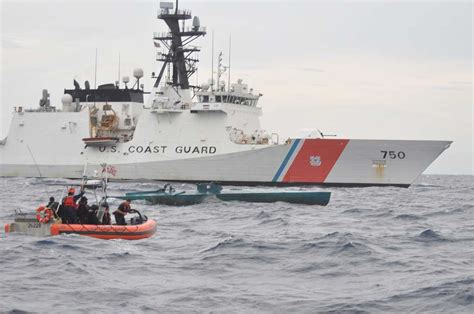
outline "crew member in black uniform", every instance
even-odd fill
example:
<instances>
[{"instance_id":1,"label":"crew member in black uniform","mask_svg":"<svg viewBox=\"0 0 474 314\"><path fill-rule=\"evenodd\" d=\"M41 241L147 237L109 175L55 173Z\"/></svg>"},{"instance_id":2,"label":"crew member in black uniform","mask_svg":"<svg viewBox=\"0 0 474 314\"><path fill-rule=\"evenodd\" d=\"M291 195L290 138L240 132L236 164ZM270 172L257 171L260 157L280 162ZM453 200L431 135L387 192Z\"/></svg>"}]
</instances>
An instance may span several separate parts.
<instances>
[{"instance_id":1,"label":"crew member in black uniform","mask_svg":"<svg viewBox=\"0 0 474 314\"><path fill-rule=\"evenodd\" d=\"M89 222L89 207L87 203L88 199L84 196L79 200L79 204L77 210L77 215L80 223L83 224L88 224Z\"/></svg>"},{"instance_id":2,"label":"crew member in black uniform","mask_svg":"<svg viewBox=\"0 0 474 314\"><path fill-rule=\"evenodd\" d=\"M95 225L99 224L99 221L97 215L98 215L98 211L99 207L98 206L94 204L89 208L88 217L88 224L95 224Z\"/></svg>"},{"instance_id":3,"label":"crew member in black uniform","mask_svg":"<svg viewBox=\"0 0 474 314\"><path fill-rule=\"evenodd\" d=\"M104 214L102 220L102 224L105 225L111 225L111 217L109 209L109 206L106 202L105 207L105 209Z\"/></svg>"},{"instance_id":4,"label":"crew member in black uniform","mask_svg":"<svg viewBox=\"0 0 474 314\"><path fill-rule=\"evenodd\" d=\"M59 214L58 210L59 204L58 202L55 202L55 198L51 196L49 199L49 203L45 206L48 208L52 209L54 214L55 219L56 218L59 218Z\"/></svg>"}]
</instances>

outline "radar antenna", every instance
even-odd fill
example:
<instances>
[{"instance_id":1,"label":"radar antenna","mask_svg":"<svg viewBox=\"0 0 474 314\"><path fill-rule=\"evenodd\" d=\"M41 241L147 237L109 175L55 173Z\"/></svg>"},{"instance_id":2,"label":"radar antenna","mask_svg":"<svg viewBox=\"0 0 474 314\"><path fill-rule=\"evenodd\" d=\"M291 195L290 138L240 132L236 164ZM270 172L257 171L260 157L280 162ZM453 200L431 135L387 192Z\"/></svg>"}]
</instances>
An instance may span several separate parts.
<instances>
[{"instance_id":1,"label":"radar antenna","mask_svg":"<svg viewBox=\"0 0 474 314\"><path fill-rule=\"evenodd\" d=\"M180 88L184 90L195 86L190 86L189 79L197 70L196 64L199 60L193 57L193 53L199 52L200 48L188 45L198 38L206 34L205 28L200 26L200 22L199 18L195 16L192 22L192 27L185 27L184 21L192 18L191 12L187 10L182 10L178 9L178 1L176 1L176 7L173 12L173 2L160 2L160 11L157 18L165 21L169 28L169 32L154 34L155 47L162 46L157 42L161 42L167 51L158 54L157 61L163 62L162 68L154 84L155 88L159 86L165 70L169 64L172 70L171 81L166 83L176 88ZM180 27L180 21L183 21L181 29Z\"/></svg>"}]
</instances>

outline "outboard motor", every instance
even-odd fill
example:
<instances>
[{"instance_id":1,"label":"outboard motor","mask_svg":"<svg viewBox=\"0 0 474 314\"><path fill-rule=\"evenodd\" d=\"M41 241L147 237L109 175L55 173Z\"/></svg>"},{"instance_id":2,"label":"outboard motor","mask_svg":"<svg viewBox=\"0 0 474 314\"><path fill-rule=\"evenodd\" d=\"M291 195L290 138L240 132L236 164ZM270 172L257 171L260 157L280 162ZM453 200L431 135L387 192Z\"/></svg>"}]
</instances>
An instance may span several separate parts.
<instances>
[{"instance_id":1,"label":"outboard motor","mask_svg":"<svg viewBox=\"0 0 474 314\"><path fill-rule=\"evenodd\" d=\"M130 213L135 213L139 216L133 217L130 220L130 225L138 225L142 224L148 220L147 216L141 214L139 211L135 210L131 210Z\"/></svg>"},{"instance_id":2,"label":"outboard motor","mask_svg":"<svg viewBox=\"0 0 474 314\"><path fill-rule=\"evenodd\" d=\"M197 190L199 193L214 194L218 194L222 191L222 187L219 185L213 182L209 182L211 183L201 183L197 184Z\"/></svg>"}]
</instances>

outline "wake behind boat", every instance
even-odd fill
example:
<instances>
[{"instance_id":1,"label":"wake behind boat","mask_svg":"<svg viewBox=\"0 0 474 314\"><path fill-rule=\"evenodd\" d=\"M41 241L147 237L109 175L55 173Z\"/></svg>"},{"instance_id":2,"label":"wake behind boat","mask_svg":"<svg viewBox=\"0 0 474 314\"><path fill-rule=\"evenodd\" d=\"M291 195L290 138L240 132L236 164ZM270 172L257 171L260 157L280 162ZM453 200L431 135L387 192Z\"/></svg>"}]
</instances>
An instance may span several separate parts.
<instances>
[{"instance_id":1,"label":"wake behind boat","mask_svg":"<svg viewBox=\"0 0 474 314\"><path fill-rule=\"evenodd\" d=\"M130 79L125 76L121 82L103 84L93 89L87 80L83 85L74 80L74 89L65 89L61 107L51 105L48 92L44 90L37 109L16 108L7 137L0 141L0 176L37 176L36 162L45 177L82 178L82 164L88 161L91 171L100 170L100 164L106 162L112 179L143 179L190 182L215 182L240 185L299 185L303 184L341 186L389 185L407 187L450 145L451 141L399 140L374 140L327 138L316 129L306 130L298 137L284 140L276 133L263 130L260 125L261 108L259 104L262 95L240 80L231 84L230 69L222 64L222 52L218 56L216 75L209 82L193 86L189 80L197 70L199 47L190 44L206 34L206 28L201 26L199 18L169 2L162 2L157 18L165 22L168 31L154 33L153 39L158 51L157 59L163 65L150 75L154 81L148 99L143 99L146 94L140 80L145 72L137 68L133 74L136 79L133 86L128 86Z\"/></svg>"}]
</instances>

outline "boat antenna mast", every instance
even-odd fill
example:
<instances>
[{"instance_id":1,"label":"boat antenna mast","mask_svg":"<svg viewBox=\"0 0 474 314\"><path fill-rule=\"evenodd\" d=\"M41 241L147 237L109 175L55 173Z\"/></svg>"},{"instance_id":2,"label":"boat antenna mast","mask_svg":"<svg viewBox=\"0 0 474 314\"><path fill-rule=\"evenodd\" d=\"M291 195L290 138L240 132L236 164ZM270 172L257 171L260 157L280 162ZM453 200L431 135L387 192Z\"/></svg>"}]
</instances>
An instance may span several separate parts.
<instances>
[{"instance_id":1,"label":"boat antenna mast","mask_svg":"<svg viewBox=\"0 0 474 314\"><path fill-rule=\"evenodd\" d=\"M227 84L228 92L230 92L230 88L231 72L231 46L232 40L230 35L229 37L229 48L228 65L228 73Z\"/></svg>"},{"instance_id":2,"label":"boat antenna mast","mask_svg":"<svg viewBox=\"0 0 474 314\"><path fill-rule=\"evenodd\" d=\"M164 73L167 66L170 65L172 70L171 80L167 84L183 90L198 87L189 85L189 79L197 70L197 63L199 60L192 55L199 52L200 48L188 45L198 38L206 34L206 29L200 26L200 22L197 16L192 17L191 12L187 10L178 9L178 1L176 1L176 6L173 11L173 2L160 2L160 11L157 18L165 21L169 28L169 32L154 34L154 41L157 48L161 47L160 42L167 51L158 53L157 60L163 62L161 70L154 83L154 87L157 88L161 82ZM193 18L192 27L185 27L185 21ZM183 22L180 28L180 21Z\"/></svg>"},{"instance_id":3,"label":"boat antenna mast","mask_svg":"<svg viewBox=\"0 0 474 314\"><path fill-rule=\"evenodd\" d=\"M216 90L219 91L224 91L225 89L225 82L221 80L222 75L230 68L227 66L223 66L222 64L223 58L223 54L221 51L218 56L217 75Z\"/></svg>"}]
</instances>

